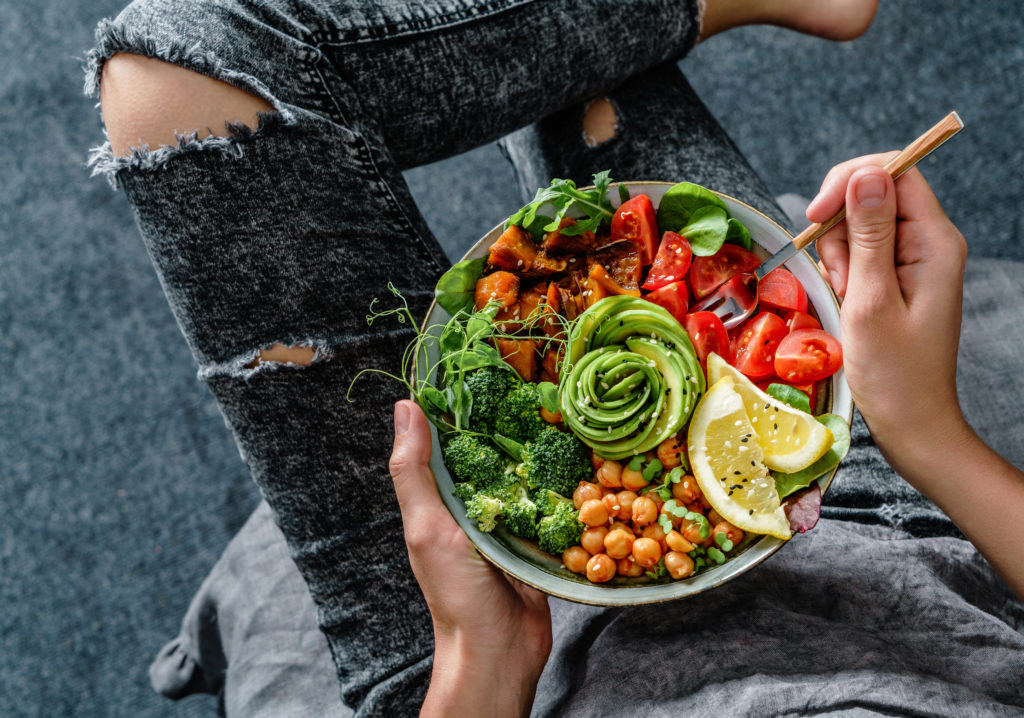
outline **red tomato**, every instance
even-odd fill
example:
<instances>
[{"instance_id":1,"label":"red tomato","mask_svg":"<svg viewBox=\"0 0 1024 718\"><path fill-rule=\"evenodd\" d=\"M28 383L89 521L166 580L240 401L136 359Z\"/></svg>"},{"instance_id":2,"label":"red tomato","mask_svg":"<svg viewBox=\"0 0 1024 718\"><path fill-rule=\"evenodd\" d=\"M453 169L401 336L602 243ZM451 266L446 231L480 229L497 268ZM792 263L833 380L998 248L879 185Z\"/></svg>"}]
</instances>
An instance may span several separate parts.
<instances>
[{"instance_id":1,"label":"red tomato","mask_svg":"<svg viewBox=\"0 0 1024 718\"><path fill-rule=\"evenodd\" d=\"M641 246L644 267L651 264L658 249L658 238L659 234L655 211L651 200L645 194L639 194L621 205L613 215L610 232L612 241L626 239Z\"/></svg>"},{"instance_id":2,"label":"red tomato","mask_svg":"<svg viewBox=\"0 0 1024 718\"><path fill-rule=\"evenodd\" d=\"M779 317L770 311L765 311L758 314L745 325L737 340L733 365L742 373L753 379L759 379L773 374L776 349L787 335L786 323Z\"/></svg>"},{"instance_id":3,"label":"red tomato","mask_svg":"<svg viewBox=\"0 0 1024 718\"><path fill-rule=\"evenodd\" d=\"M842 348L839 341L821 329L799 329L787 335L778 345L774 365L776 373L787 383L804 383L817 381L833 375L842 365Z\"/></svg>"},{"instance_id":4,"label":"red tomato","mask_svg":"<svg viewBox=\"0 0 1024 718\"><path fill-rule=\"evenodd\" d=\"M715 352L727 362L731 363L732 353L730 347L728 334L721 320L712 312L703 311L686 315L683 324L695 348L699 360L706 372L706 363L707 357L711 352Z\"/></svg>"},{"instance_id":5,"label":"red tomato","mask_svg":"<svg viewBox=\"0 0 1024 718\"><path fill-rule=\"evenodd\" d=\"M806 328L821 329L821 325L816 318L802 311L792 311L784 314L783 317L785 319L787 327L790 332Z\"/></svg>"},{"instance_id":6,"label":"red tomato","mask_svg":"<svg viewBox=\"0 0 1024 718\"><path fill-rule=\"evenodd\" d=\"M759 305L767 309L773 309L781 311L793 311L806 312L808 305L807 295L799 280L785 268L780 267L770 272L759 281L757 291Z\"/></svg>"},{"instance_id":7,"label":"red tomato","mask_svg":"<svg viewBox=\"0 0 1024 718\"><path fill-rule=\"evenodd\" d=\"M674 232L666 231L663 236L661 243L654 261L643 287L648 290L654 290L666 285L683 279L689 269L693 255L689 243L685 238Z\"/></svg>"},{"instance_id":8,"label":"red tomato","mask_svg":"<svg viewBox=\"0 0 1024 718\"><path fill-rule=\"evenodd\" d=\"M803 384L796 384L784 381L776 376L773 376L757 381L756 384L761 390L766 392L769 385L773 383L786 384L802 392L808 396L812 413L815 407L817 386L814 382Z\"/></svg>"},{"instance_id":9,"label":"red tomato","mask_svg":"<svg viewBox=\"0 0 1024 718\"><path fill-rule=\"evenodd\" d=\"M653 292L646 294L643 298L665 308L675 318L682 324L685 318L688 307L688 290L684 281L677 281L662 287Z\"/></svg>"},{"instance_id":10,"label":"red tomato","mask_svg":"<svg viewBox=\"0 0 1024 718\"><path fill-rule=\"evenodd\" d=\"M709 257L694 257L689 275L691 287L695 298L701 298L707 295L735 275L752 271L761 263L757 256L737 245L731 244L724 244L720 250Z\"/></svg>"}]
</instances>

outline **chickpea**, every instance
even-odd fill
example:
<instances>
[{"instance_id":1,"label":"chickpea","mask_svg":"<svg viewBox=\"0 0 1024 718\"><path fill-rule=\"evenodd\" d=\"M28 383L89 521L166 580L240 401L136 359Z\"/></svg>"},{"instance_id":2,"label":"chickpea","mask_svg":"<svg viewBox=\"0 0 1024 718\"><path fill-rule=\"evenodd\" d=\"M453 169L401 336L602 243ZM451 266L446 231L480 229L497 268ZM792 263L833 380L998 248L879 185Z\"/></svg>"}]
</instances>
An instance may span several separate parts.
<instances>
[{"instance_id":1,"label":"chickpea","mask_svg":"<svg viewBox=\"0 0 1024 718\"><path fill-rule=\"evenodd\" d=\"M617 515L612 518L617 518L622 521L627 521L631 519L632 513L632 508L633 504L638 497L636 493L632 491L624 490L617 493L616 498L619 508Z\"/></svg>"},{"instance_id":2,"label":"chickpea","mask_svg":"<svg viewBox=\"0 0 1024 718\"><path fill-rule=\"evenodd\" d=\"M695 549L694 545L685 538L682 534L675 530L673 530L666 535L666 544L672 552L687 553Z\"/></svg>"},{"instance_id":3,"label":"chickpea","mask_svg":"<svg viewBox=\"0 0 1024 718\"><path fill-rule=\"evenodd\" d=\"M657 522L644 528L642 532L642 537L646 538L650 538L658 542L663 552L666 550L666 542L665 544L666 535L662 527Z\"/></svg>"},{"instance_id":4,"label":"chickpea","mask_svg":"<svg viewBox=\"0 0 1024 718\"><path fill-rule=\"evenodd\" d=\"M710 532L707 537L701 537L700 532L700 524L684 518L680 525L680 532L686 540L695 545L709 545L713 540L713 536Z\"/></svg>"},{"instance_id":5,"label":"chickpea","mask_svg":"<svg viewBox=\"0 0 1024 718\"><path fill-rule=\"evenodd\" d=\"M609 490L609 492L604 494L602 498L609 515L613 520L619 514L621 507L616 493Z\"/></svg>"},{"instance_id":6,"label":"chickpea","mask_svg":"<svg viewBox=\"0 0 1024 718\"><path fill-rule=\"evenodd\" d=\"M658 511L657 504L648 496L640 496L633 501L631 515L633 522L639 526L645 526L655 522L658 515Z\"/></svg>"},{"instance_id":7,"label":"chickpea","mask_svg":"<svg viewBox=\"0 0 1024 718\"><path fill-rule=\"evenodd\" d=\"M672 511L679 507L673 507L673 510L666 509L667 501L666 504L662 504L659 513L667 517L671 523L675 528L679 527L682 521L681 517L675 515Z\"/></svg>"},{"instance_id":8,"label":"chickpea","mask_svg":"<svg viewBox=\"0 0 1024 718\"><path fill-rule=\"evenodd\" d=\"M636 562L645 568L650 568L657 564L662 555L662 550L660 544L652 538L639 538L634 541L632 549L632 556Z\"/></svg>"},{"instance_id":9,"label":"chickpea","mask_svg":"<svg viewBox=\"0 0 1024 718\"><path fill-rule=\"evenodd\" d=\"M620 488L622 485L621 481L622 467L619 462L612 460L606 460L596 472L595 479L603 486L610 488Z\"/></svg>"},{"instance_id":10,"label":"chickpea","mask_svg":"<svg viewBox=\"0 0 1024 718\"><path fill-rule=\"evenodd\" d=\"M694 561L685 553L673 550L665 554L664 563L666 569L671 577L678 580L690 576L694 570Z\"/></svg>"},{"instance_id":11,"label":"chickpea","mask_svg":"<svg viewBox=\"0 0 1024 718\"><path fill-rule=\"evenodd\" d=\"M644 478L641 472L627 467L622 469L621 474L621 484L624 489L638 491L648 485L649 481Z\"/></svg>"},{"instance_id":12,"label":"chickpea","mask_svg":"<svg viewBox=\"0 0 1024 718\"><path fill-rule=\"evenodd\" d=\"M691 475L684 475L679 482L672 485L672 493L674 498L679 502L683 504L689 504L695 501L701 496L701 492L695 478Z\"/></svg>"},{"instance_id":13,"label":"chickpea","mask_svg":"<svg viewBox=\"0 0 1024 718\"><path fill-rule=\"evenodd\" d=\"M724 533L727 539L733 542L734 545L738 544L744 537L744 532L734 525L724 520L720 520L714 524L711 534L714 536L720 533Z\"/></svg>"},{"instance_id":14,"label":"chickpea","mask_svg":"<svg viewBox=\"0 0 1024 718\"><path fill-rule=\"evenodd\" d=\"M596 453L591 453L591 460L592 466L595 471L598 470L605 461L604 457L601 456Z\"/></svg>"},{"instance_id":15,"label":"chickpea","mask_svg":"<svg viewBox=\"0 0 1024 718\"><path fill-rule=\"evenodd\" d=\"M670 437L661 443L657 448L656 454L665 469L671 469L681 465L681 454L686 452L686 446L683 440L677 437Z\"/></svg>"},{"instance_id":16,"label":"chickpea","mask_svg":"<svg viewBox=\"0 0 1024 718\"><path fill-rule=\"evenodd\" d=\"M635 542L635 538L632 532L624 529L615 529L607 533L604 539L604 548L608 556L616 559L620 559L630 555Z\"/></svg>"},{"instance_id":17,"label":"chickpea","mask_svg":"<svg viewBox=\"0 0 1024 718\"><path fill-rule=\"evenodd\" d=\"M579 510L579 520L588 526L593 527L603 525L608 522L608 512L602 499L589 499L584 501Z\"/></svg>"},{"instance_id":18,"label":"chickpea","mask_svg":"<svg viewBox=\"0 0 1024 718\"><path fill-rule=\"evenodd\" d=\"M609 533L606 526L600 526L585 529L582 534L580 544L591 555L603 552L605 550L604 545L605 536Z\"/></svg>"},{"instance_id":19,"label":"chickpea","mask_svg":"<svg viewBox=\"0 0 1024 718\"><path fill-rule=\"evenodd\" d=\"M582 504L587 500L592 499L600 499L602 494L600 486L591 482L581 481L575 490L572 495L574 506L577 510L581 508Z\"/></svg>"},{"instance_id":20,"label":"chickpea","mask_svg":"<svg viewBox=\"0 0 1024 718\"><path fill-rule=\"evenodd\" d=\"M559 412L551 412L541 406L540 411L540 417L546 422L552 424L558 424L562 422L562 414Z\"/></svg>"},{"instance_id":21,"label":"chickpea","mask_svg":"<svg viewBox=\"0 0 1024 718\"><path fill-rule=\"evenodd\" d=\"M586 572L587 568L587 564L590 558L590 554L581 546L573 546L563 552L562 561L566 568L570 571L577 574L582 574Z\"/></svg>"},{"instance_id":22,"label":"chickpea","mask_svg":"<svg viewBox=\"0 0 1024 718\"><path fill-rule=\"evenodd\" d=\"M723 519L720 514L718 514L713 508L708 511L707 516L709 523L713 526L724 520Z\"/></svg>"},{"instance_id":23,"label":"chickpea","mask_svg":"<svg viewBox=\"0 0 1024 718\"><path fill-rule=\"evenodd\" d=\"M616 562L606 554L596 554L587 561L586 568L586 573L587 577L591 582L600 583L608 581L616 575Z\"/></svg>"},{"instance_id":24,"label":"chickpea","mask_svg":"<svg viewBox=\"0 0 1024 718\"><path fill-rule=\"evenodd\" d=\"M630 555L617 561L617 571L619 575L630 577L638 577L643 575L645 571L644 567L637 563Z\"/></svg>"},{"instance_id":25,"label":"chickpea","mask_svg":"<svg viewBox=\"0 0 1024 718\"><path fill-rule=\"evenodd\" d=\"M631 534L633 533L632 527L628 524L621 521L613 521L609 527L609 532L617 529L621 529Z\"/></svg>"}]
</instances>

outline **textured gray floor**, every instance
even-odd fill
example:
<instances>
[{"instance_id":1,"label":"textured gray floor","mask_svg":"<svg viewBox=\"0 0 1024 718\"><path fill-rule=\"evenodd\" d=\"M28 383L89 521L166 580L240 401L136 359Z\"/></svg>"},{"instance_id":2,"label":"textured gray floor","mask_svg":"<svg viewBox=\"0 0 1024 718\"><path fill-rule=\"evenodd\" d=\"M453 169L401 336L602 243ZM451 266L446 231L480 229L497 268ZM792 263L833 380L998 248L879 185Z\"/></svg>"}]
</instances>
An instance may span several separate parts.
<instances>
[{"instance_id":1,"label":"textured gray floor","mask_svg":"<svg viewBox=\"0 0 1024 718\"><path fill-rule=\"evenodd\" d=\"M90 44L94 21L117 10L121 0L2 0L0 9L0 421L0 716L188 716L213 714L215 702L202 696L174 704L150 693L145 670L152 654L175 630L191 594L258 498L208 392L195 379L195 369L155 279L122 196L86 176L84 151L101 136L91 102L80 96L79 59ZM826 168L849 156L903 145L950 109L960 109L969 129L925 166L926 172L976 254L1022 258L1022 121L1018 109L1024 81L1021 4L1015 0L968 4L931 0L884 0L878 20L863 40L838 45L767 28L748 28L709 41L682 63L692 82L774 191L812 195ZM493 146L408 173L414 193L449 253L456 256L519 203L510 172Z\"/></svg>"}]
</instances>

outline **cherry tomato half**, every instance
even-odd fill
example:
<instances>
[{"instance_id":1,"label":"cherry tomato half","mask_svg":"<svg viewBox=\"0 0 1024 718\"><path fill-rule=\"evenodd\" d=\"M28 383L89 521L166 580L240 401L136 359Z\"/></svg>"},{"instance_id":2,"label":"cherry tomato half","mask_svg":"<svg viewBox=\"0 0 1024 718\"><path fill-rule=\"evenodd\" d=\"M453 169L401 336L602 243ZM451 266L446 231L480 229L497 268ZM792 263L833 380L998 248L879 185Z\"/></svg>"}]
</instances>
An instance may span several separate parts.
<instances>
[{"instance_id":1,"label":"cherry tomato half","mask_svg":"<svg viewBox=\"0 0 1024 718\"><path fill-rule=\"evenodd\" d=\"M806 312L808 305L807 294L799 281L790 271L780 266L766 275L758 283L757 292L759 305L766 309L774 309L780 311L793 311Z\"/></svg>"},{"instance_id":2,"label":"cherry tomato half","mask_svg":"<svg viewBox=\"0 0 1024 718\"><path fill-rule=\"evenodd\" d=\"M653 290L683 279L690 267L693 256L689 242L683 237L673 231L666 231L663 236L657 254L643 287L648 290Z\"/></svg>"},{"instance_id":3,"label":"cherry tomato half","mask_svg":"<svg viewBox=\"0 0 1024 718\"><path fill-rule=\"evenodd\" d=\"M834 374L842 365L842 348L839 341L821 329L799 329L787 335L779 344L775 355L774 366L776 374L786 382L799 384L821 380Z\"/></svg>"},{"instance_id":4,"label":"cherry tomato half","mask_svg":"<svg viewBox=\"0 0 1024 718\"><path fill-rule=\"evenodd\" d=\"M807 328L817 329L821 329L821 326L817 319L803 311L791 311L783 315L789 332Z\"/></svg>"},{"instance_id":5,"label":"cherry tomato half","mask_svg":"<svg viewBox=\"0 0 1024 718\"><path fill-rule=\"evenodd\" d=\"M718 252L711 256L694 258L689 274L691 287L694 297L698 299L706 296L729 279L738 274L749 272L759 266L760 260L756 255L734 244L724 244Z\"/></svg>"},{"instance_id":6,"label":"cherry tomato half","mask_svg":"<svg viewBox=\"0 0 1024 718\"><path fill-rule=\"evenodd\" d=\"M785 322L777 315L769 311L765 311L758 314L745 325L737 340L733 364L740 372L753 379L757 379L769 376L775 372L774 364L777 348L787 333Z\"/></svg>"},{"instance_id":7,"label":"cherry tomato half","mask_svg":"<svg viewBox=\"0 0 1024 718\"><path fill-rule=\"evenodd\" d=\"M645 194L638 194L621 205L614 214L611 223L610 235L613 241L625 239L634 242L642 248L643 266L651 264L654 260L658 247L658 240L659 234L655 211L651 200Z\"/></svg>"},{"instance_id":8,"label":"cherry tomato half","mask_svg":"<svg viewBox=\"0 0 1024 718\"><path fill-rule=\"evenodd\" d=\"M643 298L665 308L678 321L683 324L688 307L688 291L685 281L676 281L647 294Z\"/></svg>"},{"instance_id":9,"label":"cherry tomato half","mask_svg":"<svg viewBox=\"0 0 1024 718\"><path fill-rule=\"evenodd\" d=\"M719 354L727 363L731 363L732 352L731 352L728 334L721 320L712 312L703 311L686 315L683 324L693 344L702 367L706 369L706 362L708 355L712 352Z\"/></svg>"}]
</instances>

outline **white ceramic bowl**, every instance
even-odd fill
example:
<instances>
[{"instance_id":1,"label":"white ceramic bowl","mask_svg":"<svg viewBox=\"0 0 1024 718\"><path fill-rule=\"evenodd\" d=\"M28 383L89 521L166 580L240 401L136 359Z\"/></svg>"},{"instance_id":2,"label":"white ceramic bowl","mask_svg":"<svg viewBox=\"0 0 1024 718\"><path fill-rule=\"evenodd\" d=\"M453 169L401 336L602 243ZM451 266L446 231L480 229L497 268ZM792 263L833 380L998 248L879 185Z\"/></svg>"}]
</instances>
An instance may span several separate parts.
<instances>
[{"instance_id":1,"label":"white ceramic bowl","mask_svg":"<svg viewBox=\"0 0 1024 718\"><path fill-rule=\"evenodd\" d=\"M669 579L616 579L606 584L594 584L562 567L560 559L540 551L534 542L521 539L499 528L490 534L479 531L474 522L466 518L463 503L452 495L453 483L444 464L436 430L432 426L433 440L431 466L441 495L449 510L483 556L511 576L553 596L586 604L618 606L661 602L685 597L714 588L746 572L766 559L788 542L768 536L757 538L724 564L705 570L693 577L677 581ZM838 303L829 285L822 278L809 254L802 252L785 265L802 283L824 329L841 340ZM768 217L746 204L718 192L732 214L748 228L760 254L766 257L791 241L791 235ZM832 377L824 399L824 412L831 412L851 421L854 404L842 369ZM672 182L624 182L633 196L647 193L656 207ZM500 223L474 245L463 258L483 257L502 231ZM451 316L435 302L431 306L423 328L447 322ZM834 470L817 481L824 494L835 474ZM619 203L617 185L612 185L608 197L616 207ZM429 360L433 364L437 358L434 347Z\"/></svg>"}]
</instances>

